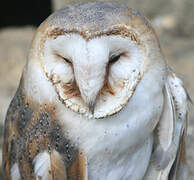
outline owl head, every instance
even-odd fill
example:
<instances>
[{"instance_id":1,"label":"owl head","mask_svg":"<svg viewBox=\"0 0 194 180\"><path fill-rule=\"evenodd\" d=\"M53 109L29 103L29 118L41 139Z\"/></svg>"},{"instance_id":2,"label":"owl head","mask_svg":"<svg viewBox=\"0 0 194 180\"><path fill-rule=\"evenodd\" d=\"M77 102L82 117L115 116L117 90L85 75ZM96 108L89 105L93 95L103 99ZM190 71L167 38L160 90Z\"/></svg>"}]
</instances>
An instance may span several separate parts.
<instances>
[{"instance_id":1,"label":"owl head","mask_svg":"<svg viewBox=\"0 0 194 180\"><path fill-rule=\"evenodd\" d=\"M165 65L157 38L149 22L137 12L115 3L105 2L86 2L67 6L63 9L57 11L47 18L39 27L32 43L27 64L24 71L25 76L24 83L25 90L29 96L41 102L47 101L52 102L58 101L66 108L89 117L96 118L103 118L114 114L122 110L131 98L139 84L146 78L152 77L154 83L163 83Z\"/></svg>"}]
</instances>

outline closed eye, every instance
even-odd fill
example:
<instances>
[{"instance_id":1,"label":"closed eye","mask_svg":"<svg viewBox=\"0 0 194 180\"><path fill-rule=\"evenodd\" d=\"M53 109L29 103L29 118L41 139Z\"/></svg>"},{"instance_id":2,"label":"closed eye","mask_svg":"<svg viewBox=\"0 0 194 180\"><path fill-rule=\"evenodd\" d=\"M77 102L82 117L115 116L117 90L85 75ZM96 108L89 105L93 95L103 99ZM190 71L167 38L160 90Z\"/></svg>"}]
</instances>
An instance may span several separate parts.
<instances>
[{"instance_id":1,"label":"closed eye","mask_svg":"<svg viewBox=\"0 0 194 180\"><path fill-rule=\"evenodd\" d=\"M115 63L116 62L120 59L121 55L121 54L118 55L110 57L109 63Z\"/></svg>"},{"instance_id":2,"label":"closed eye","mask_svg":"<svg viewBox=\"0 0 194 180\"><path fill-rule=\"evenodd\" d=\"M67 63L71 64L72 63L71 60L68 59L60 55L55 53L55 54L58 58L62 59Z\"/></svg>"},{"instance_id":3,"label":"closed eye","mask_svg":"<svg viewBox=\"0 0 194 180\"><path fill-rule=\"evenodd\" d=\"M62 57L64 60L65 61L70 64L72 63L69 59Z\"/></svg>"}]
</instances>

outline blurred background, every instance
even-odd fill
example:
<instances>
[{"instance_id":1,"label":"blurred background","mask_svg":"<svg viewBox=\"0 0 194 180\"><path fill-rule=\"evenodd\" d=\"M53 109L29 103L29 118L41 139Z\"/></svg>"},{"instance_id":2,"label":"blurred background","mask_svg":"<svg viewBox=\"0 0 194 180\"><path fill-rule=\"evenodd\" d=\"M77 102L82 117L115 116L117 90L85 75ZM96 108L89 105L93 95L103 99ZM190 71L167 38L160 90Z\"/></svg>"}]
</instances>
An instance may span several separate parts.
<instances>
[{"instance_id":1,"label":"blurred background","mask_svg":"<svg viewBox=\"0 0 194 180\"><path fill-rule=\"evenodd\" d=\"M2 157L3 127L6 111L10 102L13 97L19 82L21 74L27 58L30 43L38 25L50 14L54 11L63 7L67 4L78 2L78 0L43 0L39 1L37 0L31 1L22 0L18 1L6 1L1 5L0 18L1 16L0 23L0 166L2 166ZM159 38L162 49L166 57L167 62L183 81L192 99L194 99L194 0L114 0L117 2L128 6L138 11L149 19L154 27ZM189 180L194 180L194 110L194 106L189 105L190 112L189 113L189 124L187 140L187 154L189 169ZM2 169L0 175L0 180L2 180Z\"/></svg>"}]
</instances>

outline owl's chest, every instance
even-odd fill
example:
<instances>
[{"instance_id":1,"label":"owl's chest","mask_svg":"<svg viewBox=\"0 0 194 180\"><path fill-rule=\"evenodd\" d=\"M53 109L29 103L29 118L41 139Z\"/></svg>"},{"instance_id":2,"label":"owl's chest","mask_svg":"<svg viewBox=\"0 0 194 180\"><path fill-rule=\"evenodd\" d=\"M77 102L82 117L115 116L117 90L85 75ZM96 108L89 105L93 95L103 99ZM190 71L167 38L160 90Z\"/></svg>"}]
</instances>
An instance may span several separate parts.
<instances>
[{"instance_id":1,"label":"owl's chest","mask_svg":"<svg viewBox=\"0 0 194 180\"><path fill-rule=\"evenodd\" d=\"M153 131L158 121L162 111L163 99L161 92L151 93L147 95L139 96L137 92L120 113L105 119L99 120L85 118L68 110L64 112L63 116L61 116L61 121L64 126L64 132L73 143L83 150L86 155L87 159L88 173L89 179L113 179L121 179L118 177L123 177L123 179L127 179L131 177L134 179L139 179L146 171L152 149L152 137Z\"/></svg>"},{"instance_id":2,"label":"owl's chest","mask_svg":"<svg viewBox=\"0 0 194 180\"><path fill-rule=\"evenodd\" d=\"M112 180L125 179L139 179L144 175L148 165L152 148L152 135L151 130L153 125L157 120L153 119L147 125L150 125L150 129L145 129L147 128L145 124L140 124L137 122L133 122L137 125L131 123L127 121L120 124L120 123L113 125L110 124L106 126L100 125L96 127L92 126L89 129L84 135L85 136L80 135L79 146L85 152L87 159L87 163L88 175L89 179L96 180L101 179Z\"/></svg>"},{"instance_id":3,"label":"owl's chest","mask_svg":"<svg viewBox=\"0 0 194 180\"><path fill-rule=\"evenodd\" d=\"M87 160L87 168L88 178L94 180L102 179L111 180L117 180L121 178L124 179L140 179L144 175L146 170L149 163L150 155L152 151L152 132L154 127L158 120L156 116L148 118L142 118L146 115L142 112L140 117L137 112L138 117L134 116L133 118L125 119L109 119L106 123L99 120L95 120L92 122L85 123L84 120L80 121L78 126L73 126L69 129L68 133L71 140L75 143L77 147L83 151L86 156Z\"/></svg>"}]
</instances>

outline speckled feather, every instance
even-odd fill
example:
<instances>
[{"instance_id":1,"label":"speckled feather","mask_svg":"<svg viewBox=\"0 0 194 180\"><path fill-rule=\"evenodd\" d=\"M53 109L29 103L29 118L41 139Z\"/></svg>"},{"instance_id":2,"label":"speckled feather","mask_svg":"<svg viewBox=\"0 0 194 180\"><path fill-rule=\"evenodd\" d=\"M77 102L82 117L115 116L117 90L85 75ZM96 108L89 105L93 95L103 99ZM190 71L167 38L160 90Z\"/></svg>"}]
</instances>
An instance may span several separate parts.
<instances>
[{"instance_id":1,"label":"speckled feather","mask_svg":"<svg viewBox=\"0 0 194 180\"><path fill-rule=\"evenodd\" d=\"M65 138L62 132L61 127L55 116L57 110L54 104L39 104L32 100L28 99L24 91L23 93L22 80L20 86L18 89L14 98L11 103L7 113L5 124L4 142L3 151L3 159L6 177L6 179L11 179L11 168L15 163L19 165L20 179L35 179L34 165L33 161L38 154L45 151L49 153L53 158L55 160L54 165L50 170L50 179L73 179L71 180L82 178L84 179L83 164L85 164L84 154L80 153L77 147L72 144L69 140ZM63 167L60 165L58 170L57 169L58 164L57 159L53 153L53 151L57 151L63 163ZM65 175L61 176L59 170L65 172ZM79 161L76 159L80 158Z\"/></svg>"}]
</instances>

